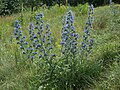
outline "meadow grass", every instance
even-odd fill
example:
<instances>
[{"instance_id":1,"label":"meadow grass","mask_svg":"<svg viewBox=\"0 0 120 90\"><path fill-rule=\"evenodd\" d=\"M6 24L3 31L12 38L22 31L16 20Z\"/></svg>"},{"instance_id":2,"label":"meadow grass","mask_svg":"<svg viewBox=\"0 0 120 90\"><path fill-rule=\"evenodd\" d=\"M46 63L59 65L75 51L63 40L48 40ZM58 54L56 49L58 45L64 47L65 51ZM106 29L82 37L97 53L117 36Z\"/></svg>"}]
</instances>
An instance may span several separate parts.
<instances>
[{"instance_id":1,"label":"meadow grass","mask_svg":"<svg viewBox=\"0 0 120 90\"><path fill-rule=\"evenodd\" d=\"M80 64L78 68L79 72L76 72L76 78L71 79L71 75L65 76L61 76L61 81L65 79L69 81L69 79L73 82L78 79L79 80L74 83L79 83L78 86L82 87L80 88L76 88L81 90L82 89L87 90L91 89L98 90L119 90L120 88L120 76L119 78L120 72L119 73L120 63L120 30L119 32L120 24L120 6L116 4L116 9L117 13L114 19L111 13L110 7L108 6L99 7L95 8L95 20L93 24L94 29L92 32L92 38L94 38L95 44L94 42L94 47L90 55L89 60L93 60L88 62L84 62L84 64ZM35 90L38 88L41 90L39 86L41 86L39 84L41 77L39 76L35 76L37 72L36 71L36 67L26 60L26 59L20 51L19 46L17 45L13 35L13 29L14 21L18 19L20 20L20 14L15 14L10 16L0 17L0 70L0 89L3 90ZM59 8L58 6L55 6L50 8L50 10L41 8L33 14L30 13L32 12L27 11L23 13L23 28L24 34L26 34L27 36L29 22L36 20L34 18L37 13L42 12L43 12L45 16L43 20L46 22L50 23L51 30L55 39L56 43L55 42L56 48L60 48L60 44L61 40L60 41L62 26L62 19L64 15L68 10L68 7L63 6ZM87 13L82 13L80 6L76 7L70 7L74 14L75 20L75 26L76 32L80 34L80 37L82 37L83 31L87 16ZM49 85L49 86L44 89L51 90L52 86L56 88L52 90L73 90L72 86L65 86L63 81L63 83L57 83L56 86ZM58 49L54 51L59 54L59 49ZM68 74L70 74L69 68L68 70ZM42 70L39 72L43 72ZM38 74L41 75L43 74Z\"/></svg>"}]
</instances>

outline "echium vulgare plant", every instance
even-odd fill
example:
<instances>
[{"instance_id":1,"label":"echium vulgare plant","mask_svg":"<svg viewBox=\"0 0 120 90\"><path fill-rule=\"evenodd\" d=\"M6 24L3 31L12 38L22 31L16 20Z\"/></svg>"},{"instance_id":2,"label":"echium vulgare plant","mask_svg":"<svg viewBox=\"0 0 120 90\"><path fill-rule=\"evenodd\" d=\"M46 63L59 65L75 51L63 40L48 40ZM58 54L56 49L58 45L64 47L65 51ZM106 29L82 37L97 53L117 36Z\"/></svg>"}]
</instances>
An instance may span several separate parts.
<instances>
[{"instance_id":1,"label":"echium vulgare plant","mask_svg":"<svg viewBox=\"0 0 120 90\"><path fill-rule=\"evenodd\" d=\"M67 13L67 14L63 20L63 21L62 36L61 37L62 43L61 41L62 50L62 54L67 62L68 60L69 59L75 59L77 55L78 47L77 48L78 43L78 39L79 35L78 33L75 33L74 22L74 18L73 14L71 10L70 9Z\"/></svg>"},{"instance_id":2,"label":"echium vulgare plant","mask_svg":"<svg viewBox=\"0 0 120 90\"><path fill-rule=\"evenodd\" d=\"M66 89L67 86L68 90L75 90L79 89L84 88L85 84L85 82L91 82L86 78L82 77L82 75L84 76L86 72L85 68L88 68L88 63L84 62L82 63L80 63L84 60L85 61L89 58L86 58L87 57L90 52L93 46L93 42L94 42L92 38L91 37L91 31L93 28L92 23L94 19L93 15L94 13L94 9L93 5L90 5L89 8L88 16L84 31L82 43L81 44L78 42L80 38L79 39L79 34L76 33L74 26L74 17L72 11L70 10L67 12L63 20L63 25L61 39L61 51L62 55L60 59L61 63L58 66L58 72L56 71L58 75L56 77L52 82L56 82L54 84L60 88L62 90ZM88 75L88 77L89 77L91 78L92 77ZM82 57L86 57L84 58Z\"/></svg>"},{"instance_id":3,"label":"echium vulgare plant","mask_svg":"<svg viewBox=\"0 0 120 90\"><path fill-rule=\"evenodd\" d=\"M67 87L70 87L68 86L75 87L75 79L76 75L75 75L77 70L78 70L77 68L78 64L79 52L78 48L79 50L78 43L79 35L80 34L76 33L74 26L74 16L72 11L70 10L68 10L68 11L65 15L63 19L63 25L61 39L61 56L60 60L61 62L58 66L58 71L60 71L56 73L58 73L57 79L56 77L56 80L53 81L57 83L55 84L62 89L64 90L66 86Z\"/></svg>"},{"instance_id":4,"label":"echium vulgare plant","mask_svg":"<svg viewBox=\"0 0 120 90\"><path fill-rule=\"evenodd\" d=\"M48 24L44 24L42 17L43 18L44 17L43 13L38 14L36 17L36 22L34 23L30 23L29 30L29 37L28 39L22 35L22 33L19 22L17 20L15 23L15 36L18 41L18 44L20 44L20 48L23 50L23 54L27 56L27 58L32 60L32 61L36 63L37 71L35 77L34 84L36 89L40 88L42 90L49 90L53 89L57 90L61 89L62 90L66 89L70 90L71 88L74 90L80 89L83 85L84 88L84 84L82 83L87 83L90 81L83 78L86 73L87 71L85 67L85 71L83 68L86 64L86 62L84 66L84 63L80 63L81 61L79 60L84 59L80 56L87 57L90 52L93 46L93 40L91 37L91 31L93 28L92 23L94 19L93 15L94 13L94 9L93 5L90 5L89 9L88 16L85 28L81 45L80 44L78 41L79 41L79 35L80 34L76 33L74 26L74 16L71 10L68 11L65 16L63 20L63 25L61 39L61 55L58 59L60 60L57 60L53 57L56 57L56 54L52 53L54 52L54 38L52 37L52 33L50 29L50 25ZM90 77L88 76L87 76L88 78ZM22 39L22 44L21 42Z\"/></svg>"},{"instance_id":5,"label":"echium vulgare plant","mask_svg":"<svg viewBox=\"0 0 120 90\"><path fill-rule=\"evenodd\" d=\"M90 5L89 8L87 21L85 26L84 29L83 39L81 44L80 51L81 56L83 59L84 55L86 58L88 55L91 51L91 50L93 47L94 40L91 38L91 31L93 28L92 23L94 19L93 13L94 15L94 9L93 5Z\"/></svg>"},{"instance_id":6,"label":"echium vulgare plant","mask_svg":"<svg viewBox=\"0 0 120 90\"><path fill-rule=\"evenodd\" d=\"M56 65L54 59L55 61L56 54L52 53L54 52L54 37L52 35L51 28L50 30L50 25L48 23L46 24L45 25L42 19L44 17L43 13L38 13L40 14L36 15L36 20L35 25L32 21L29 26L28 39L27 37L23 37L21 27L19 21L15 21L15 25L14 32L15 37L18 42L16 43L20 45L20 49L22 49L24 55L26 56L27 60L33 61L31 62L34 63L34 64L36 68L35 70L37 70L36 73L36 74L35 78L39 78L38 81L39 83L41 79L41 83L45 83L45 85L46 85L45 81L46 83L50 78L51 80L52 75ZM40 75L41 73L42 71L42 75ZM29 42L26 42L27 41Z\"/></svg>"},{"instance_id":7,"label":"echium vulgare plant","mask_svg":"<svg viewBox=\"0 0 120 90\"><path fill-rule=\"evenodd\" d=\"M34 23L31 22L29 26L29 36L28 40L27 38L28 42L26 42L26 37L24 37L26 36L22 37L22 30L20 30L21 27L19 21L15 21L15 25L13 26L15 26L14 33L15 36L18 41L17 43L20 44L20 47L23 51L23 55L24 53L27 57L27 58L32 60L32 62L35 58L45 60L45 62L50 64L52 62L48 60L52 60L54 56L55 58L56 54L52 54L53 48L53 40L54 42L53 38L54 39L51 34L52 34L50 29L50 25L48 24L47 23L45 27L44 24L44 23L42 19L44 17L43 13L41 13L37 15L36 18L36 22L34 26Z\"/></svg>"}]
</instances>

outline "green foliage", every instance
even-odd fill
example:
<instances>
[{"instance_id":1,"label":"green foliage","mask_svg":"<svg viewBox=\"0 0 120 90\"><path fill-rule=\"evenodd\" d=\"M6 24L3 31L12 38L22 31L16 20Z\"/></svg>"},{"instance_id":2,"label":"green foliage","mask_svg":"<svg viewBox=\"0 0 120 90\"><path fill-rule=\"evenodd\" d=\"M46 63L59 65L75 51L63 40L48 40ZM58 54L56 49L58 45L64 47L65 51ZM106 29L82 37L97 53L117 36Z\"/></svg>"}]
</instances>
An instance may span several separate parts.
<instances>
[{"instance_id":1,"label":"green foliage","mask_svg":"<svg viewBox=\"0 0 120 90\"><path fill-rule=\"evenodd\" d=\"M84 15L85 13L85 16L88 12L88 6L89 6L87 2L86 4L82 5L83 4L79 4L77 7L80 12L80 13Z\"/></svg>"},{"instance_id":2,"label":"green foliage","mask_svg":"<svg viewBox=\"0 0 120 90\"><path fill-rule=\"evenodd\" d=\"M11 1L7 0L1 0L0 3L0 15L12 14L14 12L19 12L20 10L20 1L18 0L9 0Z\"/></svg>"},{"instance_id":3,"label":"green foliage","mask_svg":"<svg viewBox=\"0 0 120 90\"><path fill-rule=\"evenodd\" d=\"M102 62L103 66L103 67L107 68L112 65L113 65L114 62L118 62L116 61L116 57L118 57L120 53L119 50L120 50L119 46L120 47L119 43L115 42L111 43L108 43L103 45L102 43L101 47L99 47L98 51L99 49L99 54L101 54L97 56L100 56L96 58L101 59L100 61Z\"/></svg>"},{"instance_id":4,"label":"green foliage","mask_svg":"<svg viewBox=\"0 0 120 90\"><path fill-rule=\"evenodd\" d=\"M95 17L96 18L95 21L95 26L94 24L95 28L96 29L100 29L100 30L108 28L106 27L110 28L108 26L110 25L109 20L111 20L111 16L112 18L111 13L111 9L110 8L105 6L103 11L102 7L99 7L99 11L96 10Z\"/></svg>"},{"instance_id":5,"label":"green foliage","mask_svg":"<svg viewBox=\"0 0 120 90\"><path fill-rule=\"evenodd\" d=\"M95 90L119 90L120 88L120 63L114 62L114 63L111 67L109 71L107 71L106 75L105 73L102 79L97 83L96 82L96 86Z\"/></svg>"}]
</instances>

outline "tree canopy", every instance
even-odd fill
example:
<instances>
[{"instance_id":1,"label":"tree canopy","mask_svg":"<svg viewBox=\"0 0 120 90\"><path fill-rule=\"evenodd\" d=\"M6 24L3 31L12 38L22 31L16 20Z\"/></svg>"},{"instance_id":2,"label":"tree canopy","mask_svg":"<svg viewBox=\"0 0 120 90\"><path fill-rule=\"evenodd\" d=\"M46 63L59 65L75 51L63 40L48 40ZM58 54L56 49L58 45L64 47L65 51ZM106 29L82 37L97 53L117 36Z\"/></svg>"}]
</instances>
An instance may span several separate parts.
<instances>
[{"instance_id":1,"label":"tree canopy","mask_svg":"<svg viewBox=\"0 0 120 90\"><path fill-rule=\"evenodd\" d=\"M21 7L23 6L30 7L32 12L34 9L34 7L45 5L48 6L49 9L51 5L52 6L56 4L60 5L58 6L64 5L68 5L68 4L72 6L77 6L79 4L83 4L87 3L91 4L91 3L95 6L97 6L109 4L109 0L0 0L0 15L11 14L14 12L15 13L21 11ZM120 0L113 0L113 2L118 3L120 3Z\"/></svg>"}]
</instances>

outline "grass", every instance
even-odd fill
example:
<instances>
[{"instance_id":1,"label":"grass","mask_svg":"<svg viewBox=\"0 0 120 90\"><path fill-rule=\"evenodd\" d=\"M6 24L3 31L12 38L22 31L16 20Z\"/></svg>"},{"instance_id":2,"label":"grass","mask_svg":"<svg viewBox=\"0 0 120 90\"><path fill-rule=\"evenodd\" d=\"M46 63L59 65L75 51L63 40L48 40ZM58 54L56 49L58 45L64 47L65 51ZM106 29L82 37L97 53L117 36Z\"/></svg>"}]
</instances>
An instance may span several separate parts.
<instances>
[{"instance_id":1,"label":"grass","mask_svg":"<svg viewBox=\"0 0 120 90\"><path fill-rule=\"evenodd\" d=\"M71 82L78 83L78 87L83 87L80 89L89 90L87 89L98 90L119 90L120 88L120 76L119 78L120 72L119 73L120 65L120 30L119 32L120 24L120 14L119 9L120 11L120 6L116 4L116 10L118 11L114 19L110 12L110 7L108 6L99 7L95 8L95 14L94 29L92 33L92 37L94 38L95 42L94 47L91 54L89 60L93 60L88 63L84 62L83 66L79 65L80 66L76 69L81 72L76 72L76 78L71 79L71 75L66 76L63 72L63 74L60 79L62 82L65 79L69 81L69 78ZM38 77L35 77L36 73L36 67L28 62L23 62L25 58L24 57L19 51L18 45L16 45L16 41L13 37L12 32L13 34L13 24L16 19L20 19L20 14L14 14L14 15L2 17L0 19L0 72L0 90L36 90L38 86L40 88L39 82L41 77L37 76ZM45 16L44 21L50 23L51 29L55 38L56 43L56 47L59 48L60 39L59 38L61 37L62 21L63 16L68 10L68 8L64 6L60 7L54 6L49 10L40 8L40 9L33 14L30 13L32 12L27 11L23 13L23 30L26 34L27 32L29 23L32 19L33 22L35 14L41 12L42 11L43 12ZM86 21L87 15L88 14L84 14L80 13L80 11L79 7L71 7L69 8L73 11L75 18L75 28L78 33L82 36L84 26ZM58 83L55 89L52 90L72 90L73 90L72 86L65 86L64 83ZM54 86L49 86L46 90L50 90ZM70 74L69 68L68 70L68 74ZM59 53L58 49L55 51ZM112 26L113 22L115 24ZM55 71L59 74L60 76L59 72ZM77 88L78 90L81 88Z\"/></svg>"}]
</instances>

